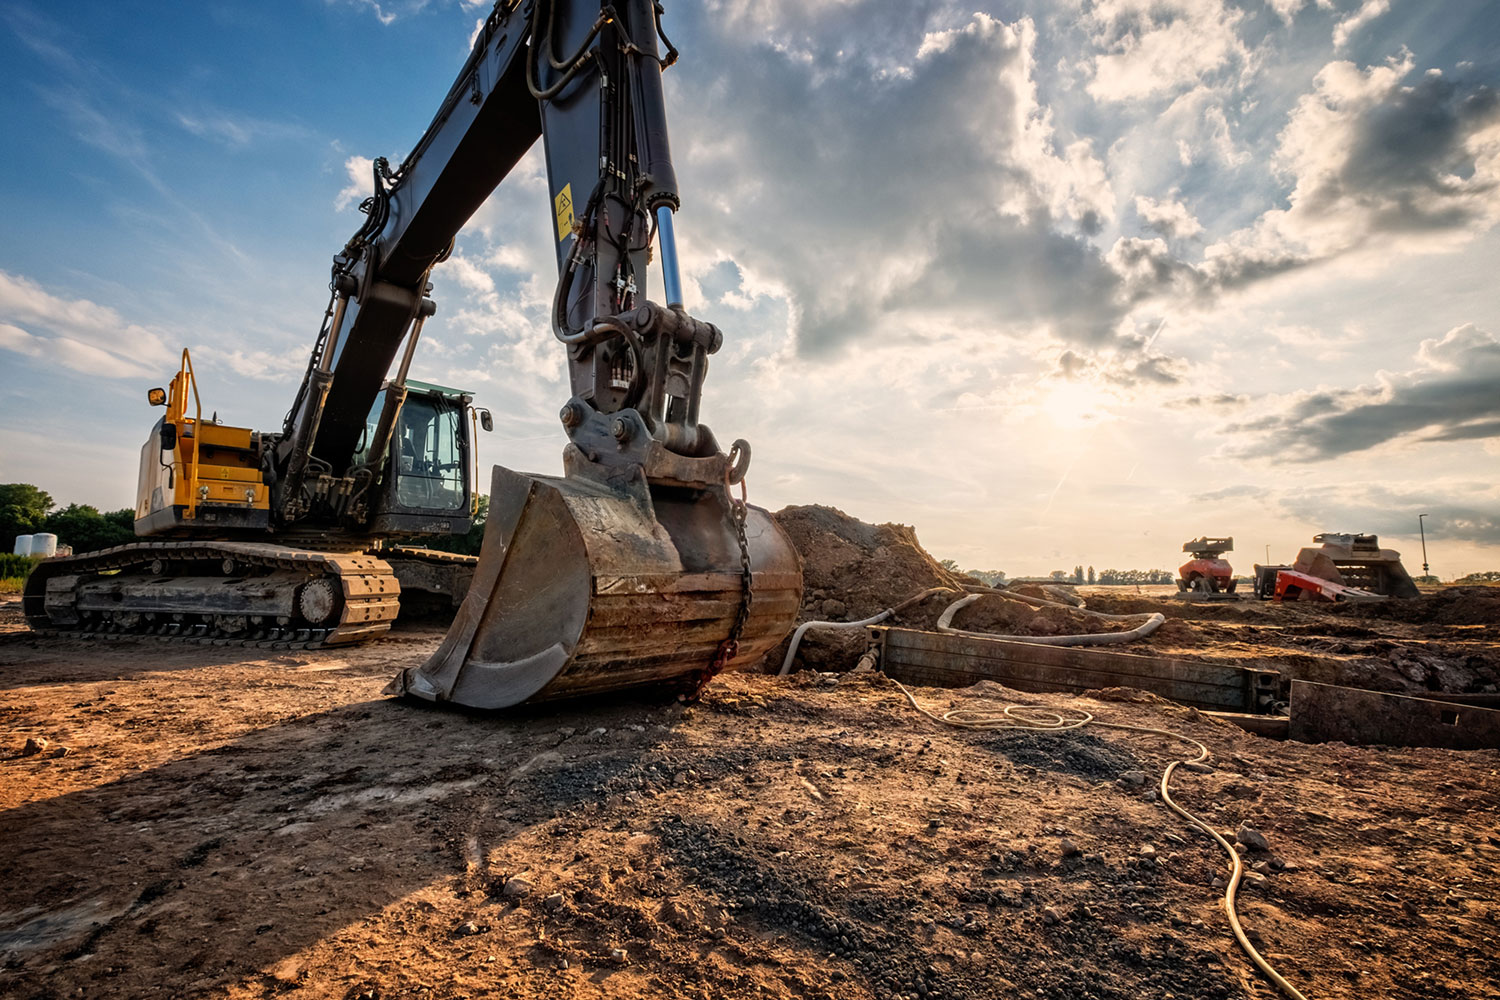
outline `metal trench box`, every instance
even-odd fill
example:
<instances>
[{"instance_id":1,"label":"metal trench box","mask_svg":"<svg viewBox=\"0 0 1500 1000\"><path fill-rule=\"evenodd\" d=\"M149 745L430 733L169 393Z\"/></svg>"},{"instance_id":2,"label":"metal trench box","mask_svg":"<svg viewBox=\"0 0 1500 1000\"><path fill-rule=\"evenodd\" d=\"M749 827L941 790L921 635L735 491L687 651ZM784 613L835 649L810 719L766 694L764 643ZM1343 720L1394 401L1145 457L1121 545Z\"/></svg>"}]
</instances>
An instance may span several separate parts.
<instances>
[{"instance_id":1,"label":"metal trench box","mask_svg":"<svg viewBox=\"0 0 1500 1000\"><path fill-rule=\"evenodd\" d=\"M1500 710L1473 704L1443 701L1440 693L1427 698L1295 680L1291 684L1291 719L1288 737L1299 742L1342 742L1346 744L1427 747L1467 750L1500 748Z\"/></svg>"}]
</instances>

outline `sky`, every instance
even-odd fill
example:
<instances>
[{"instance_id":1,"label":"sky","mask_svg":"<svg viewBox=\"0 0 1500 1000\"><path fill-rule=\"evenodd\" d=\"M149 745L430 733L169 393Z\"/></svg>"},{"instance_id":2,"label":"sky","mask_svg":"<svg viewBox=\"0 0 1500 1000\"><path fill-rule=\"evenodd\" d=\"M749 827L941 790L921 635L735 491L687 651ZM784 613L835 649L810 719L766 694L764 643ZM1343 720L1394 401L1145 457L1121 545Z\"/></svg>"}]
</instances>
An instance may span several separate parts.
<instances>
[{"instance_id":1,"label":"sky","mask_svg":"<svg viewBox=\"0 0 1500 1000\"><path fill-rule=\"evenodd\" d=\"M966 0L667 0L664 27L683 56L664 76L682 207L677 223L688 309L726 333L706 384L703 417L721 439L751 441L750 500L765 507L826 503L864 520L910 523L935 556L1016 576L1074 567L1175 568L1184 541L1202 534L1235 536L1238 566L1289 559L1319 531L1373 531L1419 566L1418 513L1424 513L1431 570L1447 578L1500 566L1500 5L1488 0ZM190 3L0 0L0 115L0 481L36 483L59 500L115 509L132 505L139 450L158 414L145 401L191 347L205 406L229 424L279 430L324 312L330 258L360 224L372 156L405 157L447 91L489 6L464 0L300 0ZM426 325L412 374L469 390L496 415L480 459L525 471L559 473L566 368L545 321L555 279L549 200L538 146L478 211L433 277L439 313Z\"/></svg>"}]
</instances>

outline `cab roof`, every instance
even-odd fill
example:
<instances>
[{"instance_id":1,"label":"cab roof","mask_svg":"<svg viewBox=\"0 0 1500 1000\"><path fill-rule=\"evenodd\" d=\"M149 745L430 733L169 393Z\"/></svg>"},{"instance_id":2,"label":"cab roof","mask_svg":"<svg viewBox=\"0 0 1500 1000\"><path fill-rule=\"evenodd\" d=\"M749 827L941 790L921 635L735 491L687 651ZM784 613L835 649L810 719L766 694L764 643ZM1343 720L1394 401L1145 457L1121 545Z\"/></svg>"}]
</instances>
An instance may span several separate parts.
<instances>
[{"instance_id":1,"label":"cab roof","mask_svg":"<svg viewBox=\"0 0 1500 1000\"><path fill-rule=\"evenodd\" d=\"M461 396L473 397L473 391L444 386L415 379L407 378L406 383L408 390L426 394L435 394L456 399Z\"/></svg>"}]
</instances>

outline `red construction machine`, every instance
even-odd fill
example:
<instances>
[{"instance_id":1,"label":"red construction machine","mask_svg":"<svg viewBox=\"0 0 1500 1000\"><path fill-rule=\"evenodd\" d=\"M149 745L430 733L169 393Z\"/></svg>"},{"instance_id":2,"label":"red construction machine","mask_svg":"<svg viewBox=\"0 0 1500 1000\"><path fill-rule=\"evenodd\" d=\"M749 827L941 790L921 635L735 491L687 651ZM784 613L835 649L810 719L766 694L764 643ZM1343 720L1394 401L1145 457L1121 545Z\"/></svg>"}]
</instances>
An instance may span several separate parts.
<instances>
[{"instance_id":1,"label":"red construction machine","mask_svg":"<svg viewBox=\"0 0 1500 1000\"><path fill-rule=\"evenodd\" d=\"M1178 587L1180 594L1201 596L1216 595L1231 595L1235 592L1236 582L1230 564L1222 558L1223 553L1233 551L1233 537L1220 538L1203 536L1183 544L1183 550L1193 557L1179 568Z\"/></svg>"}]
</instances>

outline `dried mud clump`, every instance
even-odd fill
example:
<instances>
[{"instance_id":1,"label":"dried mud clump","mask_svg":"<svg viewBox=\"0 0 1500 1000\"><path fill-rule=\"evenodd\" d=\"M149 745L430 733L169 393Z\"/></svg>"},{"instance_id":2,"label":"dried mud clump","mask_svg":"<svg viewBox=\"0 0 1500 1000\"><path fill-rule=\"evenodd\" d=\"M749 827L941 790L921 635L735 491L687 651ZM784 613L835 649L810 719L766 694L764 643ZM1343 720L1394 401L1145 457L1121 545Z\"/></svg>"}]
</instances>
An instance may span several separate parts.
<instances>
[{"instance_id":1,"label":"dried mud clump","mask_svg":"<svg viewBox=\"0 0 1500 1000\"><path fill-rule=\"evenodd\" d=\"M804 603L797 620L858 621L893 606L926 589L943 586L959 589L963 578L945 569L922 547L912 526L891 523L875 525L863 522L829 506L791 506L772 514L802 556L804 575ZM868 642L863 629L808 633L799 647L797 663L802 669L846 670L852 667ZM940 596L930 599L900 615L899 624L930 629L945 603ZM778 670L786 649L785 642L768 657L767 667Z\"/></svg>"}]
</instances>

